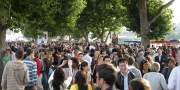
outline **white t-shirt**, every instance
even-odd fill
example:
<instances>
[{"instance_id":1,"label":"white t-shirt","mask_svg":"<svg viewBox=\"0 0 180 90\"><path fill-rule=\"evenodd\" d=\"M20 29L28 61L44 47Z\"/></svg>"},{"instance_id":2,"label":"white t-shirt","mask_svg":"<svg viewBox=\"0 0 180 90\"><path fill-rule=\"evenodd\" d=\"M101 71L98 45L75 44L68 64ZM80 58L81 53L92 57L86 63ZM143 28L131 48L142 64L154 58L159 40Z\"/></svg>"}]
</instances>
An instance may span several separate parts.
<instances>
[{"instance_id":1,"label":"white t-shirt","mask_svg":"<svg viewBox=\"0 0 180 90\"><path fill-rule=\"evenodd\" d=\"M60 90L66 90L67 88L70 84L72 80L72 77L68 77L64 82L64 84L63 82L61 86L60 84ZM52 85L53 75L54 77L54 72L53 72L50 77L48 81L50 90L54 90Z\"/></svg>"}]
</instances>

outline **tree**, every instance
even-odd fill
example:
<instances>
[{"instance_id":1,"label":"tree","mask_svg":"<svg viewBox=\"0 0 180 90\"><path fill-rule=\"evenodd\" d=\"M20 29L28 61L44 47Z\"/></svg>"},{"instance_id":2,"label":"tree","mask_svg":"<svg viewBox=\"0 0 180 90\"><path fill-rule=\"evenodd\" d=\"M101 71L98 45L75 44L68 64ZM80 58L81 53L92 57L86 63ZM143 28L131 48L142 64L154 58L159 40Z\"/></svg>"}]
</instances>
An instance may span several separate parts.
<instances>
[{"instance_id":1,"label":"tree","mask_svg":"<svg viewBox=\"0 0 180 90\"><path fill-rule=\"evenodd\" d=\"M123 15L123 11L125 11L125 10L121 5L121 0L104 0L106 1L98 0L87 0L87 5L80 15L80 19L78 19L79 21L77 25L78 25L79 30L80 30L84 33L84 31L88 31L86 33L88 34L91 31L93 34L95 36L101 40L101 42L104 42L104 38L105 32L110 31L114 31L119 30L118 28L122 26L121 21Z\"/></svg>"},{"instance_id":2,"label":"tree","mask_svg":"<svg viewBox=\"0 0 180 90\"><path fill-rule=\"evenodd\" d=\"M172 25L170 20L172 17L172 10L168 9L168 5L169 6L176 0L172 0L165 4L160 0L123 0L123 6L127 8L127 19L125 21L129 20L129 21L124 23L124 25L128 27L133 31L137 32L141 37L141 41L143 46L147 47L150 43L150 39L154 39L155 38L157 39L162 38L169 32ZM157 33L159 34L155 34L155 31ZM164 30L168 30L167 32ZM161 33L163 34L159 35ZM133 25L134 24L136 25ZM153 32L150 32L151 31ZM150 37L151 36L153 37Z\"/></svg>"},{"instance_id":3,"label":"tree","mask_svg":"<svg viewBox=\"0 0 180 90\"><path fill-rule=\"evenodd\" d=\"M67 27L72 26L74 26L76 21L78 18L78 16L84 7L85 5L84 0L75 0L71 1L67 0L0 0L0 46L1 47L0 54L0 66L4 66L2 64L2 60L1 60L4 54L6 41L6 29L15 29L20 28L21 30L25 30L22 32L28 33L34 36L40 32L46 30L54 33L58 31L60 27L57 27L58 25L62 27L63 26ZM1 71L0 74L0 78L2 74L2 72ZM2 70L2 67L0 67L0 70ZM56 22L59 21L61 22Z\"/></svg>"}]
</instances>

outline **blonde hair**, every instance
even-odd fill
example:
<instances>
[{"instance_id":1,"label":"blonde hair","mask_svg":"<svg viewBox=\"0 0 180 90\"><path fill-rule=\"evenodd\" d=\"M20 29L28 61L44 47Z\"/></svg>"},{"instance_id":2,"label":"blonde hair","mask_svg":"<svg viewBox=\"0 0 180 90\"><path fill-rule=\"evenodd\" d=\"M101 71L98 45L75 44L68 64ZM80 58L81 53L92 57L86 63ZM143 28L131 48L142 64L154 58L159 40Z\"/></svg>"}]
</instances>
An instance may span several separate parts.
<instances>
[{"instance_id":1,"label":"blonde hair","mask_svg":"<svg viewBox=\"0 0 180 90\"><path fill-rule=\"evenodd\" d=\"M133 88L133 90L151 90L151 88L149 83L150 82L142 78L136 78L132 80L131 79L130 84L131 88Z\"/></svg>"}]
</instances>

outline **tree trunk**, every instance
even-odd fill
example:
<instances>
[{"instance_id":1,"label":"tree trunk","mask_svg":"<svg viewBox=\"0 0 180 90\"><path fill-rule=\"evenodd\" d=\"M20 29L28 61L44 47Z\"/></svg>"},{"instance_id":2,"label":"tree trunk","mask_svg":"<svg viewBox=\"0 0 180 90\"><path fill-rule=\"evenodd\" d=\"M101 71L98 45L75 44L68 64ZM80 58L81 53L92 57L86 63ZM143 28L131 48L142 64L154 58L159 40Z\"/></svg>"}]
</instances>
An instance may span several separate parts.
<instances>
[{"instance_id":1,"label":"tree trunk","mask_svg":"<svg viewBox=\"0 0 180 90\"><path fill-rule=\"evenodd\" d=\"M5 23L3 19L0 19L0 49L1 47L0 52L0 82L2 78L2 76L3 64L2 59L4 55L4 52L6 48L5 49L6 41L6 36ZM0 89L1 90L1 87Z\"/></svg>"},{"instance_id":2,"label":"tree trunk","mask_svg":"<svg viewBox=\"0 0 180 90\"><path fill-rule=\"evenodd\" d=\"M149 44L150 46L150 39L148 35L149 35L149 26L147 17L147 13L146 0L139 0L139 7L140 21L140 28L141 34L140 32L141 37L141 41L142 45L146 48Z\"/></svg>"},{"instance_id":3,"label":"tree trunk","mask_svg":"<svg viewBox=\"0 0 180 90\"><path fill-rule=\"evenodd\" d=\"M69 35L69 42L71 42L71 35Z\"/></svg>"},{"instance_id":4,"label":"tree trunk","mask_svg":"<svg viewBox=\"0 0 180 90\"><path fill-rule=\"evenodd\" d=\"M102 43L104 43L104 28L102 28L102 32L99 34L101 42Z\"/></svg>"},{"instance_id":5,"label":"tree trunk","mask_svg":"<svg viewBox=\"0 0 180 90\"><path fill-rule=\"evenodd\" d=\"M111 34L111 31L109 31L106 37L105 42L106 43L110 34Z\"/></svg>"},{"instance_id":6,"label":"tree trunk","mask_svg":"<svg viewBox=\"0 0 180 90\"><path fill-rule=\"evenodd\" d=\"M84 38L86 42L89 42L89 36L88 38L89 34L89 31L83 31L82 33Z\"/></svg>"}]
</instances>

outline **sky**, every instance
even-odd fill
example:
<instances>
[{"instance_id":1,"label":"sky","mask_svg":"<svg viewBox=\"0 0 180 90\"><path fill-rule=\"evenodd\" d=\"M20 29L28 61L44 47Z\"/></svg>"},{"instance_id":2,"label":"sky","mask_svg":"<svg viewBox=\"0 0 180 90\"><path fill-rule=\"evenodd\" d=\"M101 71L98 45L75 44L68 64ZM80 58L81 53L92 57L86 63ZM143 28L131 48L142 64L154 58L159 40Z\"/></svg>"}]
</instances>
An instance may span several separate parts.
<instances>
[{"instance_id":1,"label":"sky","mask_svg":"<svg viewBox=\"0 0 180 90\"><path fill-rule=\"evenodd\" d=\"M174 3L169 7L172 8L173 12L174 18L172 19L173 23L178 24L180 24L180 8L179 10L180 6L180 0L175 0Z\"/></svg>"}]
</instances>

